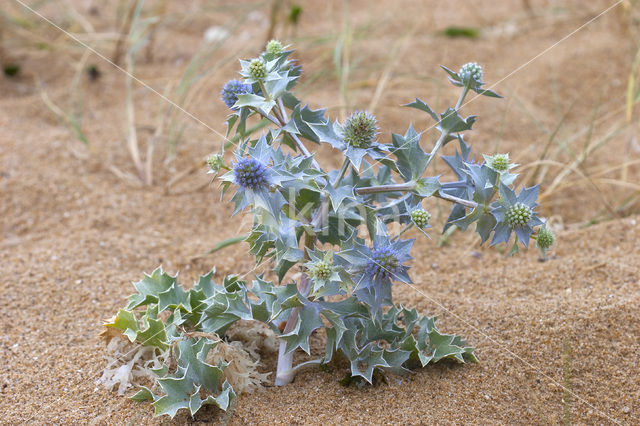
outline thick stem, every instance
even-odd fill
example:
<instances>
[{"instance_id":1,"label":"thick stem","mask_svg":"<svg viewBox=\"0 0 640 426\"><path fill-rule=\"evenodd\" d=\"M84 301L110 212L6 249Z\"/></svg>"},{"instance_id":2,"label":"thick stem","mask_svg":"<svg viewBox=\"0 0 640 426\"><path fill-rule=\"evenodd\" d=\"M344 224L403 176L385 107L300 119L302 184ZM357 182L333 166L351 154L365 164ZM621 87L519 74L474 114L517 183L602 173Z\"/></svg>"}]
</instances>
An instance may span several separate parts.
<instances>
[{"instance_id":1,"label":"thick stem","mask_svg":"<svg viewBox=\"0 0 640 426\"><path fill-rule=\"evenodd\" d=\"M463 199L447 194L439 192L436 192L434 195L435 197L465 206L473 209L477 207L479 205L475 202Z\"/></svg>"},{"instance_id":2,"label":"thick stem","mask_svg":"<svg viewBox=\"0 0 640 426\"><path fill-rule=\"evenodd\" d=\"M337 177L335 182L333 184L333 188L337 187L345 175L347 170L350 163L348 159L345 158Z\"/></svg>"},{"instance_id":3,"label":"thick stem","mask_svg":"<svg viewBox=\"0 0 640 426\"><path fill-rule=\"evenodd\" d=\"M288 122L289 120L287 115L286 110L283 103L282 98L278 98L277 101L281 115L284 120L284 122Z\"/></svg>"},{"instance_id":4,"label":"thick stem","mask_svg":"<svg viewBox=\"0 0 640 426\"><path fill-rule=\"evenodd\" d=\"M259 84L264 96L267 101L271 100L271 96L270 98L268 91L266 89L262 80L259 80Z\"/></svg>"},{"instance_id":5,"label":"thick stem","mask_svg":"<svg viewBox=\"0 0 640 426\"><path fill-rule=\"evenodd\" d=\"M433 159L434 159L437 152L444 144L445 140L450 134L450 132L443 132L440 136L432 150L429 155L429 157L425 166L425 171ZM466 85L463 89L455 107L455 111L457 112L461 106L468 92L469 89Z\"/></svg>"},{"instance_id":6,"label":"thick stem","mask_svg":"<svg viewBox=\"0 0 640 426\"><path fill-rule=\"evenodd\" d=\"M294 350L286 354L286 342L281 340L279 347L276 375L274 386L283 386L292 382L295 376L296 371L293 367L293 360ZM300 307L296 307L292 309L282 334L290 333L295 327L299 319L299 315ZM300 279L298 288L301 294L307 296L311 288L311 283L304 272ZM315 243L315 237L305 234L305 247L312 248Z\"/></svg>"},{"instance_id":7,"label":"thick stem","mask_svg":"<svg viewBox=\"0 0 640 426\"><path fill-rule=\"evenodd\" d=\"M415 183L411 182L400 184L395 184L383 185L368 187L357 188L355 193L362 194L366 194L381 193L403 191L409 191L415 188Z\"/></svg>"},{"instance_id":8,"label":"thick stem","mask_svg":"<svg viewBox=\"0 0 640 426\"><path fill-rule=\"evenodd\" d=\"M465 86L456 104L455 109L457 111L459 110L462 105L462 103L467 94L469 90L470 89L466 86Z\"/></svg>"},{"instance_id":9,"label":"thick stem","mask_svg":"<svg viewBox=\"0 0 640 426\"><path fill-rule=\"evenodd\" d=\"M295 375L295 372L292 367L293 365L293 361L294 351L285 354L286 348L286 342L282 340L280 343L278 355L276 376L274 386L282 386L291 383ZM297 323L299 315L299 307L292 308L292 310L286 324L283 334L291 332Z\"/></svg>"},{"instance_id":10,"label":"thick stem","mask_svg":"<svg viewBox=\"0 0 640 426\"><path fill-rule=\"evenodd\" d=\"M356 193L361 194L366 194L381 193L403 191L411 191L416 185L410 182L409 183L399 184L384 185L369 187L365 187L356 189ZM475 202L471 201L440 192L436 192L432 196L455 203L463 205L470 208L474 208L479 205Z\"/></svg>"}]
</instances>

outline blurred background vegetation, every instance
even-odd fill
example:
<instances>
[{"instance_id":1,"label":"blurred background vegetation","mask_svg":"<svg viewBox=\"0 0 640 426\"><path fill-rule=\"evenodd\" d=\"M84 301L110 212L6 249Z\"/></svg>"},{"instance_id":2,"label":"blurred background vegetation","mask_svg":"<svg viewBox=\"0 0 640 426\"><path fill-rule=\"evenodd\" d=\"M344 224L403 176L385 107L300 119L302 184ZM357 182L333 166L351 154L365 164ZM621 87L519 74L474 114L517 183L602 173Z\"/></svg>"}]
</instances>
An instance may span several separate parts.
<instances>
[{"instance_id":1,"label":"blurred background vegetation","mask_svg":"<svg viewBox=\"0 0 640 426\"><path fill-rule=\"evenodd\" d=\"M450 101L451 91L438 64L456 68L470 60L484 65L487 84L506 97L501 101L471 98L464 113L479 115L479 120L469 139L476 153L508 152L515 162L526 165L518 169L521 185L541 181L543 212L558 226L583 226L640 212L640 151L637 104L640 96L640 8L637 0L583 2L578 0L458 1L443 3L428 0L381 2L338 0L323 2L283 0L247 1L198 0L183 2L163 0L120 0L109 2L89 0L6 0L0 9L0 61L2 68L0 96L33 103L34 116L68 128L67 148L76 156L112 172L130 186L162 186L167 192L202 190L203 158L224 144L224 119L228 112L218 98L223 82L236 77L237 59L255 56L269 39L277 38L293 47L305 73L297 93L314 107L327 107L331 117L342 121L352 110L365 109L378 115L382 128L381 139L404 131L410 122L428 133L431 125L419 113L399 107L419 96L443 111ZM327 149L317 150L324 162L338 162ZM257 121L252 130L259 131L266 125Z\"/></svg>"}]
</instances>

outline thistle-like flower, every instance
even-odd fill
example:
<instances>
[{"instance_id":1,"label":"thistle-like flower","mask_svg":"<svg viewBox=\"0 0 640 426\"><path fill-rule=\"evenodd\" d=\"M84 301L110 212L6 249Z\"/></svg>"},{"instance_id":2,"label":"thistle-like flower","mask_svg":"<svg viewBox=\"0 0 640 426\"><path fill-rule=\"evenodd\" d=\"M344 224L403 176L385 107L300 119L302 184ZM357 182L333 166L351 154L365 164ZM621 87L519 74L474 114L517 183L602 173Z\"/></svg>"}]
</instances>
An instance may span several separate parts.
<instances>
[{"instance_id":1,"label":"thistle-like flower","mask_svg":"<svg viewBox=\"0 0 640 426\"><path fill-rule=\"evenodd\" d=\"M481 66L475 62L470 62L463 65L458 73L463 80L466 80L471 77L474 81L478 82L482 81L483 71Z\"/></svg>"},{"instance_id":2,"label":"thistle-like flower","mask_svg":"<svg viewBox=\"0 0 640 426\"><path fill-rule=\"evenodd\" d=\"M519 202L508 207L505 213L505 220L508 225L512 228L519 226L523 226L527 225L531 218L533 213L531 208L527 205L521 202Z\"/></svg>"},{"instance_id":3,"label":"thistle-like flower","mask_svg":"<svg viewBox=\"0 0 640 426\"><path fill-rule=\"evenodd\" d=\"M538 193L538 186L527 188L523 188L517 197L512 189L501 183L500 186L500 200L495 203L491 213L496 218L496 225L494 228L494 235L491 245L497 244L501 242L508 242L512 231L515 232L519 240L527 247L534 226L541 225L542 221L538 218L537 214L534 210L537 205L536 201Z\"/></svg>"},{"instance_id":4,"label":"thistle-like flower","mask_svg":"<svg viewBox=\"0 0 640 426\"><path fill-rule=\"evenodd\" d=\"M238 100L238 96L243 94L252 93L252 89L251 85L243 83L237 80L229 80L224 86L221 92L221 97L223 101L228 108L237 109L233 107Z\"/></svg>"},{"instance_id":5,"label":"thistle-like flower","mask_svg":"<svg viewBox=\"0 0 640 426\"><path fill-rule=\"evenodd\" d=\"M555 242L555 235L545 224L538 229L537 234L537 240L536 244L538 249L541 251L542 255L546 258L546 252Z\"/></svg>"},{"instance_id":6,"label":"thistle-like flower","mask_svg":"<svg viewBox=\"0 0 640 426\"><path fill-rule=\"evenodd\" d=\"M323 261L319 261L312 266L310 270L310 275L315 278L322 280L328 280L333 272L333 269L330 263Z\"/></svg>"},{"instance_id":7,"label":"thistle-like flower","mask_svg":"<svg viewBox=\"0 0 640 426\"><path fill-rule=\"evenodd\" d=\"M271 40L267 43L266 47L266 51L269 55L273 56L277 56L281 54L284 50L283 46L281 42L277 40Z\"/></svg>"},{"instance_id":8,"label":"thistle-like flower","mask_svg":"<svg viewBox=\"0 0 640 426\"><path fill-rule=\"evenodd\" d=\"M219 154L211 154L207 159L207 163L212 173L218 173L220 170L224 165L224 159L223 155Z\"/></svg>"},{"instance_id":9,"label":"thistle-like flower","mask_svg":"<svg viewBox=\"0 0 640 426\"><path fill-rule=\"evenodd\" d=\"M249 76L256 80L260 80L267 76L267 71L265 63L260 59L253 59L250 63L248 68Z\"/></svg>"},{"instance_id":10,"label":"thistle-like flower","mask_svg":"<svg viewBox=\"0 0 640 426\"><path fill-rule=\"evenodd\" d=\"M356 111L347 119L343 127L344 139L345 143L350 146L356 148L368 148L373 143L378 131L377 122L375 117L365 111Z\"/></svg>"},{"instance_id":11,"label":"thistle-like flower","mask_svg":"<svg viewBox=\"0 0 640 426\"><path fill-rule=\"evenodd\" d=\"M493 156L486 156L487 161L487 165L493 169L499 172L504 172L509 170L509 154L497 154Z\"/></svg>"},{"instance_id":12,"label":"thistle-like flower","mask_svg":"<svg viewBox=\"0 0 640 426\"><path fill-rule=\"evenodd\" d=\"M416 209L411 212L411 218L414 224L420 228L422 229L423 228L427 226L431 217L430 212L429 214L426 210L420 209Z\"/></svg>"},{"instance_id":13,"label":"thistle-like flower","mask_svg":"<svg viewBox=\"0 0 640 426\"><path fill-rule=\"evenodd\" d=\"M366 273L372 277L386 279L393 278L402 266L400 261L398 252L391 246L381 246L383 247L374 248L373 250L366 269Z\"/></svg>"},{"instance_id":14,"label":"thistle-like flower","mask_svg":"<svg viewBox=\"0 0 640 426\"><path fill-rule=\"evenodd\" d=\"M258 160L250 157L242 157L233 167L234 179L234 183L243 188L255 190L268 187L270 183L268 168Z\"/></svg>"}]
</instances>

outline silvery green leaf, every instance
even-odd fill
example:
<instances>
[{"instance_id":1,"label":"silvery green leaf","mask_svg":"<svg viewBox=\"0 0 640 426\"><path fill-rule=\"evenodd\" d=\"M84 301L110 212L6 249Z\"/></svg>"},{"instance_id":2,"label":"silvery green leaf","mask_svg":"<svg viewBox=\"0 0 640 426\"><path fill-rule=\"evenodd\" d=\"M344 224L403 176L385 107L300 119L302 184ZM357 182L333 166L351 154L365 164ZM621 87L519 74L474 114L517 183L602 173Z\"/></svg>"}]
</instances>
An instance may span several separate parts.
<instances>
[{"instance_id":1,"label":"silvery green leaf","mask_svg":"<svg viewBox=\"0 0 640 426\"><path fill-rule=\"evenodd\" d=\"M214 397L210 394L206 399L202 400L202 405L212 404L217 406L224 411L227 411L232 402L237 396L232 386L225 380L222 386L222 390L218 396ZM191 412L192 416L197 410L197 407L195 410L192 407Z\"/></svg>"},{"instance_id":2,"label":"silvery green leaf","mask_svg":"<svg viewBox=\"0 0 640 426\"><path fill-rule=\"evenodd\" d=\"M279 337L286 342L286 346L285 353L289 353L299 347L310 355L309 338L313 331L324 326L319 313L319 306L311 303L306 303L300 308L298 320L293 330L288 333L280 335Z\"/></svg>"},{"instance_id":3,"label":"silvery green leaf","mask_svg":"<svg viewBox=\"0 0 640 426\"><path fill-rule=\"evenodd\" d=\"M325 328L326 336L325 351L325 355L322 361L323 364L328 364L332 359L335 351L336 345L336 338L337 332L334 326Z\"/></svg>"},{"instance_id":4,"label":"silvery green leaf","mask_svg":"<svg viewBox=\"0 0 640 426\"><path fill-rule=\"evenodd\" d=\"M441 334L436 328L429 333L429 343L428 350L433 351L432 361L435 362L445 358L453 358L461 362L465 362L463 355L467 352L464 347L457 345L461 342L455 338L458 336L453 335Z\"/></svg>"},{"instance_id":5,"label":"silvery green leaf","mask_svg":"<svg viewBox=\"0 0 640 426\"><path fill-rule=\"evenodd\" d=\"M178 341L178 353L177 368L175 372L169 376L157 379L165 395L155 399L154 406L156 415L166 414L173 418L180 409L187 409L192 415L206 404L214 404L224 410L228 408L230 401L235 397L235 393L226 380L221 386L222 371L226 365L214 366L206 363L206 357L209 351L217 343L205 338L200 338L196 340L189 339ZM201 390L205 390L215 395L209 395L203 400L200 396Z\"/></svg>"},{"instance_id":6,"label":"silvery green leaf","mask_svg":"<svg viewBox=\"0 0 640 426\"><path fill-rule=\"evenodd\" d=\"M411 217L411 213L420 203L422 197L418 197L411 193L407 193L407 194L398 199L393 200L383 205L376 210L378 216L384 223L397 222L401 224L409 223L412 221Z\"/></svg>"},{"instance_id":7,"label":"silvery green leaf","mask_svg":"<svg viewBox=\"0 0 640 426\"><path fill-rule=\"evenodd\" d=\"M510 257L514 255L519 253L518 240L520 238L516 237L514 244L510 250L507 254L506 257Z\"/></svg>"},{"instance_id":8,"label":"silvery green leaf","mask_svg":"<svg viewBox=\"0 0 640 426\"><path fill-rule=\"evenodd\" d=\"M456 220L453 222L461 231L465 231L468 227L470 225L476 221L482 216L483 212L484 206L479 206L474 209L468 214L461 218Z\"/></svg>"},{"instance_id":9,"label":"silvery green leaf","mask_svg":"<svg viewBox=\"0 0 640 426\"><path fill-rule=\"evenodd\" d=\"M256 291L252 291L267 303L268 310L272 313L268 321L274 321L285 311L294 307L302 306L303 302L301 301L297 287L295 284L289 284L282 286L276 286L259 279L259 281L254 283L254 289L257 283L259 285Z\"/></svg>"},{"instance_id":10,"label":"silvery green leaf","mask_svg":"<svg viewBox=\"0 0 640 426\"><path fill-rule=\"evenodd\" d=\"M300 100L294 95L290 92L285 92L281 97L281 98L285 107L291 110L293 110L300 104Z\"/></svg>"},{"instance_id":11,"label":"silvery green leaf","mask_svg":"<svg viewBox=\"0 0 640 426\"><path fill-rule=\"evenodd\" d=\"M415 184L413 192L421 197L429 197L438 191L441 187L438 177L429 177L418 180Z\"/></svg>"},{"instance_id":12,"label":"silvery green leaf","mask_svg":"<svg viewBox=\"0 0 640 426\"><path fill-rule=\"evenodd\" d=\"M502 98L502 96L491 90L487 89L483 89L477 88L479 89L475 89L476 93L477 93L484 96L496 98Z\"/></svg>"},{"instance_id":13,"label":"silvery green leaf","mask_svg":"<svg viewBox=\"0 0 640 426\"><path fill-rule=\"evenodd\" d=\"M345 157L348 158L351 163L356 170L359 170L363 161L363 159L368 153L367 149L353 147L349 145L346 148L344 152Z\"/></svg>"},{"instance_id":14,"label":"silvery green leaf","mask_svg":"<svg viewBox=\"0 0 640 426\"><path fill-rule=\"evenodd\" d=\"M207 307L203 310L200 322L198 325L203 331L216 333L220 335L224 333L229 326L240 319L248 320L253 319L250 308L245 301L245 292L244 287L241 291L230 293L221 288L217 293L207 300Z\"/></svg>"},{"instance_id":15,"label":"silvery green leaf","mask_svg":"<svg viewBox=\"0 0 640 426\"><path fill-rule=\"evenodd\" d=\"M409 107L421 110L426 112L432 117L434 121L438 122L440 120L439 119L436 113L424 102L418 98L413 102L402 106L404 106Z\"/></svg>"},{"instance_id":16,"label":"silvery green leaf","mask_svg":"<svg viewBox=\"0 0 640 426\"><path fill-rule=\"evenodd\" d=\"M163 321L156 319L143 317L143 327L137 334L136 341L145 346L154 346L164 350L168 347L167 340L167 336Z\"/></svg>"},{"instance_id":17,"label":"silvery green leaf","mask_svg":"<svg viewBox=\"0 0 640 426\"><path fill-rule=\"evenodd\" d=\"M338 135L336 131L337 123L333 123L325 117L325 109L313 110L306 105L302 108L299 103L292 112L291 121L295 124L295 128L300 135L306 139L318 143L323 142L328 143L336 148L341 149L344 145L343 141ZM292 130L294 127L290 127Z\"/></svg>"},{"instance_id":18,"label":"silvery green leaf","mask_svg":"<svg viewBox=\"0 0 640 426\"><path fill-rule=\"evenodd\" d=\"M369 343L359 351L356 346L347 357L350 361L351 369L351 375L363 377L368 383L372 383L372 377L373 373L376 368L383 368L390 367L384 356L385 351L373 343Z\"/></svg>"},{"instance_id":19,"label":"silvery green leaf","mask_svg":"<svg viewBox=\"0 0 640 426\"><path fill-rule=\"evenodd\" d=\"M462 87L463 85L461 77L457 73L442 65L441 64L441 68L448 74L450 82L451 82L456 86Z\"/></svg>"},{"instance_id":20,"label":"silvery green leaf","mask_svg":"<svg viewBox=\"0 0 640 426\"><path fill-rule=\"evenodd\" d=\"M411 351L405 350L398 348L391 350L386 349L383 353L383 357L385 361L388 365L391 371L396 374L405 374L411 372L404 365L411 355Z\"/></svg>"},{"instance_id":21,"label":"silvery green leaf","mask_svg":"<svg viewBox=\"0 0 640 426\"><path fill-rule=\"evenodd\" d=\"M476 117L474 116L468 116L467 118L463 118L459 115L457 111L452 108L448 108L441 116L441 120L439 122L439 126L442 131L446 133L454 133L466 131L471 129L475 121Z\"/></svg>"},{"instance_id":22,"label":"silvery green leaf","mask_svg":"<svg viewBox=\"0 0 640 426\"><path fill-rule=\"evenodd\" d=\"M137 307L151 303L157 303L159 294L169 289L176 281L176 277L173 277L163 271L160 266L149 275L145 274L143 280L134 284L134 286L139 293L130 297L127 309L131 310Z\"/></svg>"},{"instance_id":23,"label":"silvery green leaf","mask_svg":"<svg viewBox=\"0 0 640 426\"><path fill-rule=\"evenodd\" d=\"M291 77L287 75L281 75L281 77L276 79L264 81L264 85L270 99L278 99L287 89L290 83L296 79L295 77Z\"/></svg>"},{"instance_id":24,"label":"silvery green leaf","mask_svg":"<svg viewBox=\"0 0 640 426\"><path fill-rule=\"evenodd\" d=\"M497 223L494 216L489 213L483 213L477 220L476 228L476 232L481 236L481 244L482 244L489 239L491 231L492 231Z\"/></svg>"},{"instance_id":25,"label":"silvery green leaf","mask_svg":"<svg viewBox=\"0 0 640 426\"><path fill-rule=\"evenodd\" d=\"M156 400L153 404L156 416L163 415L169 415L172 419L180 409L189 409L189 404L191 396L196 390L192 382L184 377L169 377L165 378L161 378L157 380L161 387L165 395Z\"/></svg>"},{"instance_id":26,"label":"silvery green leaf","mask_svg":"<svg viewBox=\"0 0 640 426\"><path fill-rule=\"evenodd\" d=\"M322 309L321 313L331 324L333 327L331 328L333 333L333 345L340 345L343 336L347 329L341 314L334 312L330 309ZM353 311L354 315L357 311Z\"/></svg>"},{"instance_id":27,"label":"silvery green leaf","mask_svg":"<svg viewBox=\"0 0 640 426\"><path fill-rule=\"evenodd\" d=\"M343 202L346 200L355 202L355 196L354 192L353 187L346 185L335 188L329 183L325 188L329 196L334 210L338 211Z\"/></svg>"},{"instance_id":28,"label":"silvery green leaf","mask_svg":"<svg viewBox=\"0 0 640 426\"><path fill-rule=\"evenodd\" d=\"M276 102L272 99L267 99L261 96L254 94L248 93L244 94L238 95L238 100L233 107L236 108L248 107L257 109L263 111L268 115L276 104Z\"/></svg>"},{"instance_id":29,"label":"silvery green leaf","mask_svg":"<svg viewBox=\"0 0 640 426\"><path fill-rule=\"evenodd\" d=\"M133 400L137 402L152 401L153 401L158 398L145 386L140 386L140 390L137 393L130 397Z\"/></svg>"},{"instance_id":30,"label":"silvery green leaf","mask_svg":"<svg viewBox=\"0 0 640 426\"><path fill-rule=\"evenodd\" d=\"M224 366L214 366L206 363L206 357L209 352L217 343L207 338L199 338L197 339L188 339L178 342L179 356L179 369L184 368L185 375L183 376L202 386L207 390L212 392L216 392L220 391L220 380Z\"/></svg>"},{"instance_id":31,"label":"silvery green leaf","mask_svg":"<svg viewBox=\"0 0 640 426\"><path fill-rule=\"evenodd\" d=\"M402 176L405 182L415 180L419 178L423 175L430 156L424 152L419 143L420 139L420 135L410 126L404 136L393 134L392 139L393 148L391 148L391 152L398 158L396 165L399 172Z\"/></svg>"},{"instance_id":32,"label":"silvery green leaf","mask_svg":"<svg viewBox=\"0 0 640 426\"><path fill-rule=\"evenodd\" d=\"M184 291L180 285L175 281L170 288L163 292L159 293L158 300L158 311L161 312L169 308L172 309L181 309L187 312L191 312L191 306L188 293Z\"/></svg>"},{"instance_id":33,"label":"silvery green leaf","mask_svg":"<svg viewBox=\"0 0 640 426\"><path fill-rule=\"evenodd\" d=\"M228 139L231 131L238 120L240 118L238 114L234 113L229 116L226 122L227 126L227 129L224 137Z\"/></svg>"},{"instance_id":34,"label":"silvery green leaf","mask_svg":"<svg viewBox=\"0 0 640 426\"><path fill-rule=\"evenodd\" d=\"M471 162L470 155L471 151L471 147L465 143L462 135L458 135L459 144L460 148L460 153L456 149L456 154L453 156L442 156L442 158L453 171L459 179L463 179L467 176L464 171L466 164Z\"/></svg>"}]
</instances>

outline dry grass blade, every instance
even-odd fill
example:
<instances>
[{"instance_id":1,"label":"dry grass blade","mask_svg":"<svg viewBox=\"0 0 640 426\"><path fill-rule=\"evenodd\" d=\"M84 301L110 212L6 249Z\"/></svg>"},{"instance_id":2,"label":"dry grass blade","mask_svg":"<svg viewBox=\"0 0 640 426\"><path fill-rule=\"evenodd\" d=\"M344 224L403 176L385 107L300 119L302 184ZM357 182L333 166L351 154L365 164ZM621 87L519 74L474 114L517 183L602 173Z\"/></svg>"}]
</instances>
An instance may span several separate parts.
<instances>
[{"instance_id":1,"label":"dry grass blade","mask_svg":"<svg viewBox=\"0 0 640 426\"><path fill-rule=\"evenodd\" d=\"M419 27L416 22L407 32L404 36L395 43L392 49L384 69L379 79L373 96L367 109L369 112L373 114L376 108L395 65L397 64L398 60L404 53L409 46L409 42Z\"/></svg>"}]
</instances>

